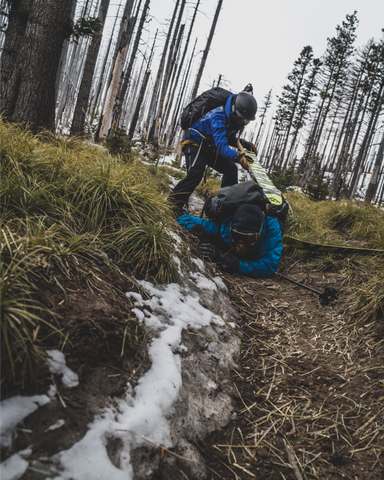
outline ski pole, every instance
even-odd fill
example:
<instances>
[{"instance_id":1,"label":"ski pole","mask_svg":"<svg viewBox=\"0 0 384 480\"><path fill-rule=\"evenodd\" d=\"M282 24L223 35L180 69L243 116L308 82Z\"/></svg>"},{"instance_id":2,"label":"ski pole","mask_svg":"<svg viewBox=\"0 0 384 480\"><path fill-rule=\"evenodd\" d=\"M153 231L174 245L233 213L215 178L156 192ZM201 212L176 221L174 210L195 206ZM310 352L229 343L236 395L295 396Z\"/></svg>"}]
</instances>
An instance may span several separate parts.
<instances>
[{"instance_id":1,"label":"ski pole","mask_svg":"<svg viewBox=\"0 0 384 480\"><path fill-rule=\"evenodd\" d=\"M326 287L323 293L303 284L300 283L281 274L279 272L275 272L275 273L279 278L280 279L284 279L290 282L310 291L320 296L319 297L319 298L321 305L326 306L337 301L336 293L337 295L337 293L335 289L331 287Z\"/></svg>"}]
</instances>

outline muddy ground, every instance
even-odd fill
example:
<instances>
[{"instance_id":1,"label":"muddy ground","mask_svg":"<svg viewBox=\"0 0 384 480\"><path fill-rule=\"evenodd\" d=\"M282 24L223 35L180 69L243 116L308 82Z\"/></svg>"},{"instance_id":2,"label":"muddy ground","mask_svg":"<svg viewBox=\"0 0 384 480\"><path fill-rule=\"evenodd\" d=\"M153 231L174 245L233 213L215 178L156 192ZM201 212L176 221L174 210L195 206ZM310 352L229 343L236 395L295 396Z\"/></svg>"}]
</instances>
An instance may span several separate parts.
<instances>
[{"instance_id":1,"label":"muddy ground","mask_svg":"<svg viewBox=\"0 0 384 480\"><path fill-rule=\"evenodd\" d=\"M311 258L303 258L285 249L279 271L322 292L327 285L336 288L339 302L327 307L321 307L316 295L276 277L256 280L233 275L223 275L231 302L235 309L236 331L228 327L228 333L240 338L240 350L235 356L235 366L225 379L196 362L195 367L218 384L216 395L228 392L232 409L226 425L205 438L196 438L193 444L206 468L194 477L187 460L176 457L180 449L177 445L170 451L157 450L156 455L158 466L151 478L155 480L201 479L327 479L380 480L384 478L384 358L383 319L361 324L350 313L351 301L348 288L339 272L317 272ZM112 292L83 279L69 278L58 270L43 272L40 299L61 316L70 332L63 349L67 355L67 364L80 376L80 385L74 389L65 389L56 378L60 398L42 418L40 409L24 420L12 450L2 450L2 460L33 443L33 455L30 460L38 460L21 478L25 480L44 478L44 460L81 439L93 418L123 394L128 380L132 385L151 366L147 356L146 331L131 312L131 306L122 293L138 289L134 282L116 277L109 280L116 285ZM53 376L42 366L36 373L37 383L32 387L9 383L2 386L2 399L20 393L45 393ZM59 418L65 419L65 424L58 430L46 430ZM202 338L201 349L206 348L207 332L203 330L194 334ZM122 340L125 336L125 347L122 355ZM102 274L113 275L106 269Z\"/></svg>"}]
</instances>

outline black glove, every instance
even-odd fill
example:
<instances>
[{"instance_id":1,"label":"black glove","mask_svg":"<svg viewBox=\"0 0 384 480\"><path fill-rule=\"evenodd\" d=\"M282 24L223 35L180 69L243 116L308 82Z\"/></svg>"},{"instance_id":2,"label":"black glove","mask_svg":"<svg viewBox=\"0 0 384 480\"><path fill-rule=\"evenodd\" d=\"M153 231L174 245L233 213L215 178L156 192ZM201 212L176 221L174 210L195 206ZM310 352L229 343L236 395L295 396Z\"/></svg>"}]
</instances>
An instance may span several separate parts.
<instances>
[{"instance_id":1,"label":"black glove","mask_svg":"<svg viewBox=\"0 0 384 480\"><path fill-rule=\"evenodd\" d=\"M215 246L211 243L201 243L199 247L200 252L204 257L208 257L211 261L213 263L220 263L222 259L222 254L220 250Z\"/></svg>"},{"instance_id":2,"label":"black glove","mask_svg":"<svg viewBox=\"0 0 384 480\"><path fill-rule=\"evenodd\" d=\"M223 255L222 253L221 268L222 270L228 273L238 273L239 269L239 260L235 255L228 253L224 253Z\"/></svg>"},{"instance_id":3,"label":"black glove","mask_svg":"<svg viewBox=\"0 0 384 480\"><path fill-rule=\"evenodd\" d=\"M254 144L243 139L240 139L240 142L241 144L246 150L251 151L257 155L258 151L257 152L257 148Z\"/></svg>"},{"instance_id":4,"label":"black glove","mask_svg":"<svg viewBox=\"0 0 384 480\"><path fill-rule=\"evenodd\" d=\"M206 243L209 241L209 235L206 229L200 224L196 224L191 228L190 233L194 236L198 238L199 242L199 244Z\"/></svg>"},{"instance_id":5,"label":"black glove","mask_svg":"<svg viewBox=\"0 0 384 480\"><path fill-rule=\"evenodd\" d=\"M242 167L244 170L249 171L248 163L253 163L253 159L246 155L245 153L239 152L236 157L235 160L235 162L239 163Z\"/></svg>"}]
</instances>

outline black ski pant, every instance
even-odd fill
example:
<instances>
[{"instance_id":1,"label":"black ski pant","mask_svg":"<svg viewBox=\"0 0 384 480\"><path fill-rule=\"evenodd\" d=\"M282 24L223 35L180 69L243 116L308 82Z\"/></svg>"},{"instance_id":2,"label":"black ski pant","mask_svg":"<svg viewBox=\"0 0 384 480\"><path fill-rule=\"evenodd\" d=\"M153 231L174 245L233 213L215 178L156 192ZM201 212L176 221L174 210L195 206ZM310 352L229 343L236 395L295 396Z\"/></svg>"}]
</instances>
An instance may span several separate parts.
<instances>
[{"instance_id":1,"label":"black ski pant","mask_svg":"<svg viewBox=\"0 0 384 480\"><path fill-rule=\"evenodd\" d=\"M187 145L182 149L186 159L187 174L186 178L182 180L175 186L169 199L177 206L176 215L179 216L182 212L183 204L187 204L190 196L203 178L206 164L223 175L222 180L221 187L230 186L238 183L238 170L236 164L232 162L228 159L218 154L213 153L209 153L201 148L199 152L199 147L192 145Z\"/></svg>"}]
</instances>

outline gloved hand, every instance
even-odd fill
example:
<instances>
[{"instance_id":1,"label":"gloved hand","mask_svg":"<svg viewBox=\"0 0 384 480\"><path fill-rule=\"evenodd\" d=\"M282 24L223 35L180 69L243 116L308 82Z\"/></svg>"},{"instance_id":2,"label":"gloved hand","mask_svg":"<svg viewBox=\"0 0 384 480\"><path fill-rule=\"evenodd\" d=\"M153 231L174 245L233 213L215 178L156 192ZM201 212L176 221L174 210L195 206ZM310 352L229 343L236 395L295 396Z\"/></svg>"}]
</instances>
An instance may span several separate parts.
<instances>
[{"instance_id":1,"label":"gloved hand","mask_svg":"<svg viewBox=\"0 0 384 480\"><path fill-rule=\"evenodd\" d=\"M243 147L247 150L251 151L257 155L258 151L257 152L257 148L254 144L243 139L240 139L240 142Z\"/></svg>"},{"instance_id":2,"label":"gloved hand","mask_svg":"<svg viewBox=\"0 0 384 480\"><path fill-rule=\"evenodd\" d=\"M222 254L220 250L215 246L211 243L201 243L199 247L200 252L204 257L208 257L211 261L213 263L220 263L222 259Z\"/></svg>"},{"instance_id":3,"label":"gloved hand","mask_svg":"<svg viewBox=\"0 0 384 480\"><path fill-rule=\"evenodd\" d=\"M190 233L199 239L199 244L206 243L209 241L209 235L206 229L200 224L196 224L191 228Z\"/></svg>"},{"instance_id":4,"label":"gloved hand","mask_svg":"<svg viewBox=\"0 0 384 480\"><path fill-rule=\"evenodd\" d=\"M253 163L253 159L247 156L243 153L239 152L236 157L235 161L241 165L244 170L249 171L248 163Z\"/></svg>"},{"instance_id":5,"label":"gloved hand","mask_svg":"<svg viewBox=\"0 0 384 480\"><path fill-rule=\"evenodd\" d=\"M239 260L235 255L228 253L223 253L222 255L222 259L220 268L224 271L228 273L237 273L239 270Z\"/></svg>"}]
</instances>

